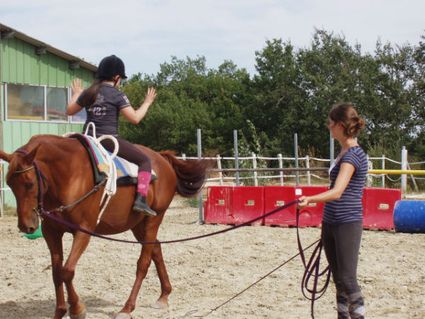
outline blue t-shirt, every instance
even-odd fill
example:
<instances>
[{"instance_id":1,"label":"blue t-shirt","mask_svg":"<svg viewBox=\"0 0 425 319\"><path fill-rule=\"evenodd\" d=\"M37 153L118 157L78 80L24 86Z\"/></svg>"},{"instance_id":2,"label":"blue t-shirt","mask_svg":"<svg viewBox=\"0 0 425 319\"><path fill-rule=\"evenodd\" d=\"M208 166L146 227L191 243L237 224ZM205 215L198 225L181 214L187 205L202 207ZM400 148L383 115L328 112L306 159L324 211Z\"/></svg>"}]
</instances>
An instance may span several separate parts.
<instances>
[{"instance_id":1,"label":"blue t-shirt","mask_svg":"<svg viewBox=\"0 0 425 319\"><path fill-rule=\"evenodd\" d=\"M367 155L359 145L348 149L347 151L331 170L330 175L330 179L331 183L330 188L333 188L342 163L349 163L354 166L355 170L349 182L340 199L328 202L325 204L323 217L323 222L329 224L340 224L358 221L362 221L363 215L362 198L368 167Z\"/></svg>"},{"instance_id":2,"label":"blue t-shirt","mask_svg":"<svg viewBox=\"0 0 425 319\"><path fill-rule=\"evenodd\" d=\"M91 105L81 105L86 91L83 91L77 100L77 104L86 108L87 114L86 122L84 126L84 131L89 122L93 122L95 125L97 135L109 135L118 136L118 122L120 110L131 105L130 104L129 100L125 94L109 84L101 84L95 102Z\"/></svg>"}]
</instances>

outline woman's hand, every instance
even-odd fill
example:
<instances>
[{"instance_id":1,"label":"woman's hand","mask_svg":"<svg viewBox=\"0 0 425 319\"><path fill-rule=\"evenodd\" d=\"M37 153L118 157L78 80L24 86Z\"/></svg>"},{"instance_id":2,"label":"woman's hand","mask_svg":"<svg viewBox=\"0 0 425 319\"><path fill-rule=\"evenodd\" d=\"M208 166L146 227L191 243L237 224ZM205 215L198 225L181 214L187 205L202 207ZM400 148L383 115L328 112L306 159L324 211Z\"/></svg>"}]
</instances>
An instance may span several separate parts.
<instances>
[{"instance_id":1,"label":"woman's hand","mask_svg":"<svg viewBox=\"0 0 425 319\"><path fill-rule=\"evenodd\" d=\"M310 198L306 196L301 196L298 200L298 207L301 208L305 207L309 204Z\"/></svg>"},{"instance_id":2,"label":"woman's hand","mask_svg":"<svg viewBox=\"0 0 425 319\"><path fill-rule=\"evenodd\" d=\"M149 107L151 105L152 105L156 98L157 94L157 93L154 87L149 87L143 103L145 105Z\"/></svg>"},{"instance_id":3,"label":"woman's hand","mask_svg":"<svg viewBox=\"0 0 425 319\"><path fill-rule=\"evenodd\" d=\"M80 79L77 78L73 80L71 84L72 94L75 95L80 95L83 90L83 88L82 83Z\"/></svg>"}]
</instances>

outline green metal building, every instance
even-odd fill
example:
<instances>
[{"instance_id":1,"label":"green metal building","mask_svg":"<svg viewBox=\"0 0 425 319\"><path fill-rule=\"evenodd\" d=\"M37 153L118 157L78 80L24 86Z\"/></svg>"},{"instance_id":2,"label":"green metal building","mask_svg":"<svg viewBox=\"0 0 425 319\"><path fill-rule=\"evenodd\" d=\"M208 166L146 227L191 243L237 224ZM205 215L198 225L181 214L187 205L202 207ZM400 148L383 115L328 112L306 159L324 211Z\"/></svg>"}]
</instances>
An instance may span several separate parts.
<instances>
[{"instance_id":1,"label":"green metal building","mask_svg":"<svg viewBox=\"0 0 425 319\"><path fill-rule=\"evenodd\" d=\"M71 95L70 84L74 78L81 78L85 87L93 81L96 70L96 66L72 55L55 48L43 42L0 23L0 149L10 153L26 143L35 134L54 134L61 135L67 132L80 132L85 118L85 110L74 116L65 115L66 106ZM1 199L4 199L7 205L14 205L13 195L6 191L0 194ZM5 188L4 177L0 181L0 188ZM7 165L2 164L3 172L3 176L7 169Z\"/></svg>"}]
</instances>

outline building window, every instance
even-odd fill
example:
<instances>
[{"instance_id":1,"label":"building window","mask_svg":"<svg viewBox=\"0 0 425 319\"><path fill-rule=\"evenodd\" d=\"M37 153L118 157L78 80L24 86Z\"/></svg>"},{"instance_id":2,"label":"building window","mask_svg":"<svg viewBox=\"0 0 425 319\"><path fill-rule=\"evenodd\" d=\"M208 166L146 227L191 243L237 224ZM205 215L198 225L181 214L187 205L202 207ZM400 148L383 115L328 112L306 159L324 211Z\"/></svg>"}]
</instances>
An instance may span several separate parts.
<instances>
[{"instance_id":1,"label":"building window","mask_svg":"<svg viewBox=\"0 0 425 319\"><path fill-rule=\"evenodd\" d=\"M46 98L47 96L47 120L52 121L67 121L66 108L67 103L68 99L67 96L67 88L55 88L47 87Z\"/></svg>"},{"instance_id":2,"label":"building window","mask_svg":"<svg viewBox=\"0 0 425 319\"><path fill-rule=\"evenodd\" d=\"M86 109L84 107L82 110L71 117L71 121L73 122L82 123L80 122L85 122L87 117Z\"/></svg>"},{"instance_id":3,"label":"building window","mask_svg":"<svg viewBox=\"0 0 425 319\"><path fill-rule=\"evenodd\" d=\"M84 107L81 111L69 117L71 122L74 123L83 123L86 121L87 115L85 108ZM68 93L71 98L72 95L72 91L70 87L68 90Z\"/></svg>"},{"instance_id":4,"label":"building window","mask_svg":"<svg viewBox=\"0 0 425 319\"><path fill-rule=\"evenodd\" d=\"M30 120L37 121L62 122L69 122L78 123L85 122L87 116L85 109L81 111L73 116L66 116L66 108L70 94L70 88L64 88L15 84L4 84L5 91L6 120L22 120L26 121Z\"/></svg>"},{"instance_id":5,"label":"building window","mask_svg":"<svg viewBox=\"0 0 425 319\"><path fill-rule=\"evenodd\" d=\"M32 120L44 120L44 87L31 86L25 85L7 84L7 119Z\"/></svg>"}]
</instances>

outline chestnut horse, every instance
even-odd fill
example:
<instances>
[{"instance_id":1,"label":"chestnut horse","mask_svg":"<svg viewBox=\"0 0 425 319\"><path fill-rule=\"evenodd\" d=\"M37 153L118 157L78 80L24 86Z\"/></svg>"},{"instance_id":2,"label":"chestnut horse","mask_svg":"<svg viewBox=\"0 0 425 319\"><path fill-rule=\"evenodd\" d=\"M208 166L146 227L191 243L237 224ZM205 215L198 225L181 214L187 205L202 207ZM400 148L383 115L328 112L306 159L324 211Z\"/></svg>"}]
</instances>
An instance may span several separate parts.
<instances>
[{"instance_id":1,"label":"chestnut horse","mask_svg":"<svg viewBox=\"0 0 425 319\"><path fill-rule=\"evenodd\" d=\"M183 196L188 197L197 193L203 185L207 167L203 161L183 161L178 159L170 152L155 152L148 148L139 145L150 158L158 178L149 186L148 203L159 215L152 217L147 217L131 210L136 191L134 185L118 187L117 193L112 197L99 222L98 218L103 187L98 191L94 191L94 179L88 153L78 140L51 135L36 135L27 144L10 155L0 150L0 158L10 163L6 179L16 198L17 204L18 226L23 233L33 233L39 225L39 205L67 222L62 224L49 218L42 218L42 231L51 254L52 272L56 296L56 305L54 319L63 318L67 312L64 291L64 284L67 291L70 317L74 319L86 318L86 310L73 285L73 280L77 263L89 243L91 236L70 226L70 222L82 229L104 235L120 233L130 229L138 241L155 242L156 244L143 245L137 264L136 278L129 297L125 304L115 318L131 318L131 313L135 308L137 296L152 260L156 267L161 286L161 293L155 306L164 307L168 306L168 297L171 292L171 286L162 255L161 246L157 240L157 233L165 212L169 206L176 192ZM72 246L67 260L63 263L63 249L62 238L65 232L73 233ZM57 210L58 207L77 202L76 205L63 211Z\"/></svg>"}]
</instances>

